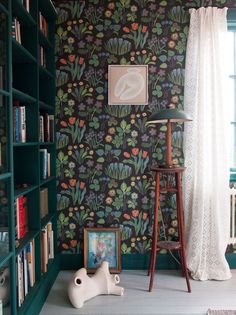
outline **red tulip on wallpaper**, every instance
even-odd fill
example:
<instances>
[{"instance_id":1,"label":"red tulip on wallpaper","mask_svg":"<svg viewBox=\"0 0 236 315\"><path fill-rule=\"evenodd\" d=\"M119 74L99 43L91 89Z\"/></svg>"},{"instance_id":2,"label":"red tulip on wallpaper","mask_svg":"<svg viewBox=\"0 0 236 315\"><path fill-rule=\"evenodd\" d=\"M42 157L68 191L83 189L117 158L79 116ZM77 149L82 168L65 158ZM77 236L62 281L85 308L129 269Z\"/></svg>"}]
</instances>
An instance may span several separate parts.
<instances>
[{"instance_id":1,"label":"red tulip on wallpaper","mask_svg":"<svg viewBox=\"0 0 236 315\"><path fill-rule=\"evenodd\" d=\"M79 125L79 127L83 128L82 127L84 126L85 122L84 120L80 120Z\"/></svg>"},{"instance_id":2,"label":"red tulip on wallpaper","mask_svg":"<svg viewBox=\"0 0 236 315\"><path fill-rule=\"evenodd\" d=\"M132 210L132 216L134 217L138 217L139 213L139 210Z\"/></svg>"},{"instance_id":3,"label":"red tulip on wallpaper","mask_svg":"<svg viewBox=\"0 0 236 315\"><path fill-rule=\"evenodd\" d=\"M143 151L142 153L142 157L145 158L148 156L148 152L147 151Z\"/></svg>"},{"instance_id":4,"label":"red tulip on wallpaper","mask_svg":"<svg viewBox=\"0 0 236 315\"><path fill-rule=\"evenodd\" d=\"M69 182L70 186L74 187L75 185L76 187L76 179L70 179Z\"/></svg>"},{"instance_id":5,"label":"red tulip on wallpaper","mask_svg":"<svg viewBox=\"0 0 236 315\"><path fill-rule=\"evenodd\" d=\"M139 151L139 149L137 148L132 148L132 150L131 150L133 155L135 156L138 155Z\"/></svg>"},{"instance_id":6,"label":"red tulip on wallpaper","mask_svg":"<svg viewBox=\"0 0 236 315\"><path fill-rule=\"evenodd\" d=\"M80 185L80 189L84 189L85 187L85 182L82 182L81 180Z\"/></svg>"},{"instance_id":7,"label":"red tulip on wallpaper","mask_svg":"<svg viewBox=\"0 0 236 315\"><path fill-rule=\"evenodd\" d=\"M70 62L74 62L75 60L75 55L72 55L72 54L68 56L68 58Z\"/></svg>"},{"instance_id":8,"label":"red tulip on wallpaper","mask_svg":"<svg viewBox=\"0 0 236 315\"><path fill-rule=\"evenodd\" d=\"M129 153L126 151L123 153L124 157L129 158L130 158L130 153Z\"/></svg>"},{"instance_id":9,"label":"red tulip on wallpaper","mask_svg":"<svg viewBox=\"0 0 236 315\"><path fill-rule=\"evenodd\" d=\"M69 122L71 125L75 124L76 120L76 118L75 117L71 117L69 118Z\"/></svg>"},{"instance_id":10,"label":"red tulip on wallpaper","mask_svg":"<svg viewBox=\"0 0 236 315\"><path fill-rule=\"evenodd\" d=\"M137 30L138 28L138 23L133 23L131 24L132 30Z\"/></svg>"},{"instance_id":11,"label":"red tulip on wallpaper","mask_svg":"<svg viewBox=\"0 0 236 315\"><path fill-rule=\"evenodd\" d=\"M82 57L80 57L78 62L81 66L84 62L84 58Z\"/></svg>"},{"instance_id":12,"label":"red tulip on wallpaper","mask_svg":"<svg viewBox=\"0 0 236 315\"><path fill-rule=\"evenodd\" d=\"M143 25L142 28L142 33L148 32L147 31L148 27L145 25Z\"/></svg>"}]
</instances>

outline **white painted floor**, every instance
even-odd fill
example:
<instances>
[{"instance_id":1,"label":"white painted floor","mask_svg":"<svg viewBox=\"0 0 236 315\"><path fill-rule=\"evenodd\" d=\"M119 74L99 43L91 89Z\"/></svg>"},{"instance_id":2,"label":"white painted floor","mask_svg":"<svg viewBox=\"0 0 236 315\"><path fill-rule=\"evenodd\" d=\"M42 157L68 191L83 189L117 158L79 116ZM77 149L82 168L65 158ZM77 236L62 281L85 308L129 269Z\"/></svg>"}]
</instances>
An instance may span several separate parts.
<instances>
[{"instance_id":1,"label":"white painted floor","mask_svg":"<svg viewBox=\"0 0 236 315\"><path fill-rule=\"evenodd\" d=\"M73 308L67 296L67 285L70 278L73 274L73 271L61 271L58 276L41 311L40 315L72 315L76 314L83 315L148 315L154 314L163 315L206 315L208 308L215 309L227 309L236 310L236 270L232 270L233 278L227 281L207 281L203 282L191 280L192 293L186 292L186 284L185 280L178 271L156 271L153 290L150 294L148 291L149 279L144 271L123 271L120 275L120 285L125 288L124 296L107 296L105 295L96 297L85 303L83 308L79 309Z\"/></svg>"}]
</instances>

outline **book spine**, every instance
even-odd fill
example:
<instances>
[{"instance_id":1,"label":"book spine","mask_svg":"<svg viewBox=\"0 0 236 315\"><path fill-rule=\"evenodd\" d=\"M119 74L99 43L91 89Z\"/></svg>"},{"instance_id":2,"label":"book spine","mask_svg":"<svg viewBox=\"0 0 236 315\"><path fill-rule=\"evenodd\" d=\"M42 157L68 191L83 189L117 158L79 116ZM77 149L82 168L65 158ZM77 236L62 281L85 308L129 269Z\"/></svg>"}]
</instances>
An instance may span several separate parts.
<instances>
[{"instance_id":1,"label":"book spine","mask_svg":"<svg viewBox=\"0 0 236 315\"><path fill-rule=\"evenodd\" d=\"M19 234L20 238L24 237L24 211L23 198L22 196L18 198L19 200Z\"/></svg>"},{"instance_id":2,"label":"book spine","mask_svg":"<svg viewBox=\"0 0 236 315\"><path fill-rule=\"evenodd\" d=\"M49 140L50 142L54 142L54 115L49 115L49 133L50 135Z\"/></svg>"},{"instance_id":3,"label":"book spine","mask_svg":"<svg viewBox=\"0 0 236 315\"><path fill-rule=\"evenodd\" d=\"M26 247L27 259L28 272L29 284L30 287L33 287L33 273L32 256L31 243L32 242L28 243Z\"/></svg>"},{"instance_id":4,"label":"book spine","mask_svg":"<svg viewBox=\"0 0 236 315\"><path fill-rule=\"evenodd\" d=\"M21 132L21 142L24 143L26 142L26 117L25 106L21 106L20 108L21 122L20 130Z\"/></svg>"},{"instance_id":5,"label":"book spine","mask_svg":"<svg viewBox=\"0 0 236 315\"><path fill-rule=\"evenodd\" d=\"M39 136L39 140L40 142L44 142L45 137L44 136L44 118L41 114L40 116L40 122L39 126L40 126Z\"/></svg>"},{"instance_id":6,"label":"book spine","mask_svg":"<svg viewBox=\"0 0 236 315\"><path fill-rule=\"evenodd\" d=\"M23 258L24 256L23 263L24 279L24 295L25 297L28 293L28 276L27 265L27 261L26 248L24 248L23 253Z\"/></svg>"},{"instance_id":7,"label":"book spine","mask_svg":"<svg viewBox=\"0 0 236 315\"><path fill-rule=\"evenodd\" d=\"M47 254L48 250L47 241L47 233L46 228L43 228L41 231L41 245L42 261L42 271L43 273L47 272Z\"/></svg>"},{"instance_id":8,"label":"book spine","mask_svg":"<svg viewBox=\"0 0 236 315\"><path fill-rule=\"evenodd\" d=\"M47 226L48 232L48 239L49 249L49 253L48 257L49 259L53 259L54 257L54 232L52 228L52 224L50 221Z\"/></svg>"},{"instance_id":9,"label":"book spine","mask_svg":"<svg viewBox=\"0 0 236 315\"><path fill-rule=\"evenodd\" d=\"M16 18L14 18L13 17L11 30L12 34L12 38L15 39L16 39Z\"/></svg>"},{"instance_id":10,"label":"book spine","mask_svg":"<svg viewBox=\"0 0 236 315\"><path fill-rule=\"evenodd\" d=\"M47 176L50 177L51 175L51 158L50 155L51 157L50 153L47 153Z\"/></svg>"}]
</instances>

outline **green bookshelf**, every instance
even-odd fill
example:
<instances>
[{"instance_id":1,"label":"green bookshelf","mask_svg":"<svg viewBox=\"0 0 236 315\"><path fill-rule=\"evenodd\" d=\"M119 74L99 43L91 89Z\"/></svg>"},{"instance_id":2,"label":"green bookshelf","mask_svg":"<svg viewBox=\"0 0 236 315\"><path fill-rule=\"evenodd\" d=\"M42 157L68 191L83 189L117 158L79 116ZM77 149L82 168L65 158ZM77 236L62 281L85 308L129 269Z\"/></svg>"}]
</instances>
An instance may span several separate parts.
<instances>
[{"instance_id":1,"label":"green bookshelf","mask_svg":"<svg viewBox=\"0 0 236 315\"><path fill-rule=\"evenodd\" d=\"M50 128L51 136L45 135L45 139L40 139L40 116L46 118L54 116L55 106L55 84L54 35L56 11L51 0L29 0L29 8L27 1L19 0L4 1L0 0L0 139L0 272L9 272L10 276L10 293L9 300L3 304L0 313L4 315L23 315L38 314L59 271L59 261L56 249L56 229L57 225L55 164L56 150L54 133L54 120L52 120ZM49 253L45 263L45 253L42 249L45 239L45 229L47 238L51 243L50 252L53 243L54 254ZM42 218L41 210L42 206L41 191L46 190L48 195L47 201L48 211ZM47 167L46 174L42 179L41 150L46 151L47 163L42 165ZM34 257L34 267L28 257ZM31 273L33 280L29 275L29 268L33 268ZM19 266L24 267L26 271L20 270ZM25 221L20 223L22 215ZM51 228L54 232L52 237Z\"/></svg>"}]
</instances>

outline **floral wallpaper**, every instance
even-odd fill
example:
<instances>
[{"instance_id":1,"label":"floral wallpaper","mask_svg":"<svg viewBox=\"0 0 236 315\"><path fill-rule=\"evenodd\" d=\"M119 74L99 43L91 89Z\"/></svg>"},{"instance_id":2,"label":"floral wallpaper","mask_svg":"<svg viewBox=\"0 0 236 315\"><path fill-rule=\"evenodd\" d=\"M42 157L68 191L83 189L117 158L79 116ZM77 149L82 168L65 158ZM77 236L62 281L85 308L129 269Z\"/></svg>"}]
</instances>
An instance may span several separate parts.
<instances>
[{"instance_id":1,"label":"floral wallpaper","mask_svg":"<svg viewBox=\"0 0 236 315\"><path fill-rule=\"evenodd\" d=\"M218 0L214 1L190 1L120 0L114 1L89 0L85 1L57 1L58 16L56 28L56 39L55 46L57 74L56 79L57 169L57 194L59 217L58 224L59 250L63 253L80 253L83 249L83 227L121 227L121 250L122 254L135 253L144 253L150 250L151 243L154 201L154 181L150 166L164 163L166 147L165 138L166 125L146 125L147 117L152 113L170 106L183 109L183 95L185 52L189 20L188 8L204 5L236 6L235 1ZM109 64L141 64L148 65L149 77L148 87L149 91L149 104L145 106L137 105L121 106L107 105L108 84L107 80ZM161 194L161 211L159 215L159 232L161 238L174 239L178 237L176 214L176 203L175 196L170 194ZM182 124L176 124L172 133L173 159L175 164L182 165L184 161L182 152L183 128Z\"/></svg>"}]
</instances>

